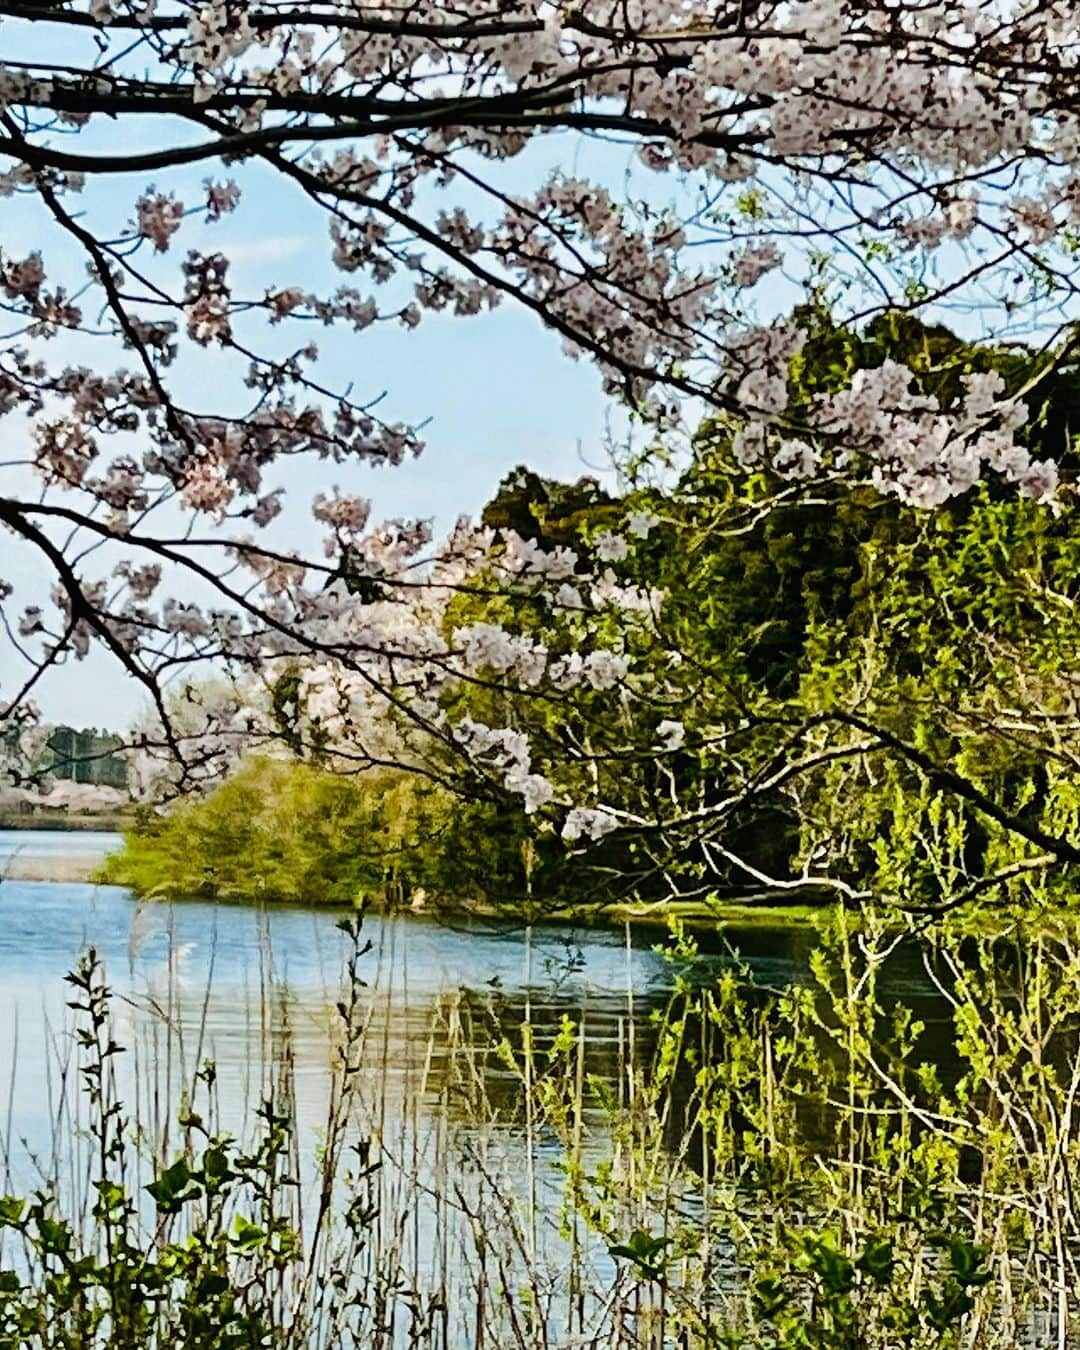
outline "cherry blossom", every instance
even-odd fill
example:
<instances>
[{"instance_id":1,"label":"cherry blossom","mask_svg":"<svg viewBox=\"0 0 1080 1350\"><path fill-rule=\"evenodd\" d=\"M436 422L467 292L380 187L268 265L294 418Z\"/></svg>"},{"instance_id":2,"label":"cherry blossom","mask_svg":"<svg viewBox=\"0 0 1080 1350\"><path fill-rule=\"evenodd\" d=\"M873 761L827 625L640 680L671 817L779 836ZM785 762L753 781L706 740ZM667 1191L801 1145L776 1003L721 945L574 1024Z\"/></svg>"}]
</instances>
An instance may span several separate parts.
<instances>
[{"instance_id":1,"label":"cherry blossom","mask_svg":"<svg viewBox=\"0 0 1080 1350\"><path fill-rule=\"evenodd\" d=\"M594 541L594 545L597 557L603 562L616 562L627 557L629 549L626 541L622 536L606 531L599 534Z\"/></svg>"},{"instance_id":2,"label":"cherry blossom","mask_svg":"<svg viewBox=\"0 0 1080 1350\"><path fill-rule=\"evenodd\" d=\"M658 725L656 731L658 743L666 751L671 752L680 748L685 740L685 725L680 721L669 719L664 719Z\"/></svg>"},{"instance_id":3,"label":"cherry blossom","mask_svg":"<svg viewBox=\"0 0 1080 1350\"><path fill-rule=\"evenodd\" d=\"M659 518L654 512L646 510L636 510L628 513L626 522L627 532L634 537L640 539L646 539L654 528L659 524Z\"/></svg>"},{"instance_id":4,"label":"cherry blossom","mask_svg":"<svg viewBox=\"0 0 1080 1350\"><path fill-rule=\"evenodd\" d=\"M1021 402L1004 396L1004 381L995 372L965 375L965 395L955 407L944 407L936 395L922 391L913 369L887 358L880 366L856 371L848 388L816 398L810 419L817 435L814 442L783 438L765 421L750 422L738 430L731 445L734 457L743 468L767 462L782 476L805 480L834 466L849 472L863 468L877 489L918 507L933 508L971 488L988 470L1002 474L1027 495L1038 498L1052 496L1058 484L1054 463L1034 460L1016 436L1028 416Z\"/></svg>"},{"instance_id":5,"label":"cherry blossom","mask_svg":"<svg viewBox=\"0 0 1080 1350\"><path fill-rule=\"evenodd\" d=\"M137 227L139 234L151 241L158 252L168 251L172 237L180 227L185 209L173 196L161 194L151 189L136 202Z\"/></svg>"},{"instance_id":6,"label":"cherry blossom","mask_svg":"<svg viewBox=\"0 0 1080 1350\"><path fill-rule=\"evenodd\" d=\"M22 680L4 681L5 717L29 732L36 679L99 645L153 711L139 762L171 758L181 785L216 773L245 734L276 735L255 683L299 669L296 735L332 734L351 756L389 707L399 736L387 755L415 756L417 737L474 759L542 819L568 808L567 841L600 838L614 818L565 798L559 777L507 728L462 728L446 719L450 691L484 681L543 698L573 689L626 698L647 696L621 634L655 625L666 598L632 584L634 559L664 513L638 509L572 547L468 525L437 545L426 521L383 521L349 476L356 465L401 465L421 452L429 393L421 374L404 391L367 387L367 343L429 323L478 323L495 306L517 306L573 359L586 361L667 465L700 417L721 419L736 463L799 485L822 477L865 485L930 510L993 474L1038 500L1057 500L1057 467L1025 449L1025 405L990 376L971 376L958 398L939 397L908 368L888 361L795 408L788 402L805 335L782 287L828 296L853 332L881 313L962 311L980 332L1052 342L1077 316L1080 125L1074 87L1080 40L1072 2L945 0L931 7L811 0L695 10L658 0L617 8L592 0L561 8L508 1L494 10L427 0L406 10L333 1L304 13L254 0L210 0L182 9L76 0L6 15L0 77L0 186L7 233L0 242L0 417L23 462L5 467L0 519L22 550L21 573L43 576L39 597L10 616ZM539 607L550 629L531 636L446 618L453 592L489 584ZM281 219L304 219L306 248L254 282L234 242L271 233L267 201ZM287 513L279 471L300 459L314 547L270 545ZM188 671L222 678L230 694L177 713L165 692ZM664 720L657 748L675 748L676 724Z\"/></svg>"},{"instance_id":7,"label":"cherry blossom","mask_svg":"<svg viewBox=\"0 0 1080 1350\"><path fill-rule=\"evenodd\" d=\"M783 260L782 252L775 243L767 242L762 244L749 246L741 251L735 259L733 265L733 275L736 286L743 288L751 287L770 271L780 266Z\"/></svg>"},{"instance_id":8,"label":"cherry blossom","mask_svg":"<svg viewBox=\"0 0 1080 1350\"><path fill-rule=\"evenodd\" d=\"M618 820L609 812L601 808L589 808L575 807L569 811L561 832L562 838L569 843L575 843L583 838L593 841L599 840L618 828Z\"/></svg>"}]
</instances>

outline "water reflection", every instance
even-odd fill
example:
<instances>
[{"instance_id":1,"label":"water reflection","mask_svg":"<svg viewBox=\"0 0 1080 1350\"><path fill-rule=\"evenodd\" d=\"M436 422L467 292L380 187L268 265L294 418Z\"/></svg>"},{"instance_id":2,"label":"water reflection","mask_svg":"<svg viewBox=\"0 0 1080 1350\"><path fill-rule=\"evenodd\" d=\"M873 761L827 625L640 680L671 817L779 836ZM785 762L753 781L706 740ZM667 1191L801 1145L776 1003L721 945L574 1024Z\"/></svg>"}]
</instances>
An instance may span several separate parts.
<instances>
[{"instance_id":1,"label":"water reflection","mask_svg":"<svg viewBox=\"0 0 1080 1350\"><path fill-rule=\"evenodd\" d=\"M10 1085L12 1136L41 1146L52 1118L45 1072L48 1060L55 1075L67 1057L62 1029L69 1020L64 975L88 945L98 950L116 995L119 1026L142 1070L158 1072L161 1091L179 1092L205 1057L216 1060L230 1110L239 1113L253 1104L287 1032L301 1118L318 1119L324 1107L331 1052L330 1030L346 946L334 914L296 907L265 910L193 902L137 904L120 888L7 882L0 890L0 1074ZM668 963L647 944L627 946L620 933L552 928L530 934L484 925L445 927L425 917L368 918L364 929L373 946L360 967L367 984L367 1051L378 1060L388 1098L403 1100L425 1076L424 1094L436 1101L453 1007L457 1036L489 1039L496 1025L514 1037L521 1022L531 1018L539 1046L554 1034L564 1013L588 1016L590 1053L602 1058L622 1019L644 1019L669 987ZM492 1068L493 1091L498 1094L497 1065Z\"/></svg>"},{"instance_id":2,"label":"water reflection","mask_svg":"<svg viewBox=\"0 0 1080 1350\"><path fill-rule=\"evenodd\" d=\"M389 1242L411 1289L428 1280L447 1309L466 1308L476 1271L496 1231L508 1242L506 1280L516 1282L528 1271L567 1269L566 1135L535 1119L524 1084L565 1070L624 1101L637 1074L647 1088L658 1034L655 1014L675 998L676 977L687 973L653 948L658 935L563 926L526 933L514 925L442 925L421 914L368 919L371 948L361 962L360 1100L349 1125L386 1165L377 1178L378 1242ZM116 994L117 1035L128 1051L119 1064L120 1091L149 1136L157 1139L206 1058L217 1064L221 1126L241 1134L275 1074L287 1076L308 1180L326 1119L339 1033L335 1010L348 943L331 912L294 907L265 910L203 903L138 904L121 889L5 882L0 888L0 1082L9 1083L8 1188L23 1191L35 1178L35 1154L55 1171L52 1142L77 1153L86 1138L56 1124L75 1084L64 975L87 944L99 950ZM684 1043L701 1051L665 1089L663 1132L654 1155L641 1151L638 1166L658 1156L665 1215L620 1214L619 1234L661 1226L672 1213L699 1224L709 1157L691 1106L696 1064L724 1058L723 1034L735 1042L768 992L813 983L811 955L821 939L811 928L760 925L700 936L702 959L692 976L708 985L718 970L736 960L749 968L760 990L738 990L732 1020L718 1030L692 1010L680 1025ZM883 1034L879 1049L887 1062L889 1013L903 1005L923 1024L916 1056L931 1063L947 1088L958 1074L948 968L928 972L926 947L899 941L877 973L873 1002ZM1031 980L1028 949L1002 942L980 947L983 972L1008 992ZM575 1257L598 1273L596 1312L617 1276L599 1227L573 1234ZM786 1141L801 1151L827 1138L830 1123L812 1082ZM1076 1063L1077 1029L1067 1018L1044 1045L1046 1067ZM714 1281L717 1300L743 1285L720 1225ZM585 1122L579 1161L608 1143L599 1106ZM745 1222L771 1220L768 1195L737 1192ZM829 1007L823 999L807 1034L829 1055ZM461 1338L444 1333L442 1347L476 1344L476 1325L465 1312ZM662 1165L677 1144L690 1167L669 1182ZM550 1306L569 1327L574 1276ZM747 1063L754 1088L763 1044L753 1031ZM741 1142L740 1102L723 1117L726 1133ZM175 1128L161 1147L166 1159L178 1145ZM549 1062L549 1049L557 1043L570 1052ZM371 1248L376 1274L384 1249Z\"/></svg>"},{"instance_id":3,"label":"water reflection","mask_svg":"<svg viewBox=\"0 0 1080 1350\"><path fill-rule=\"evenodd\" d=\"M0 886L0 1078L10 1085L10 1135L40 1149L49 1135L67 1044L61 1030L69 1020L63 976L86 946L95 946L119 995L120 1027L137 1053L139 1071L158 1074L161 1094L179 1096L203 1058L218 1062L228 1111L238 1119L255 1104L287 1042L295 1077L299 1118L310 1125L323 1117L332 1052L331 1030L346 944L333 913L299 907L254 908L195 902L138 904L122 888L7 882ZM387 1102L402 1110L415 1095L428 1111L443 1102L456 1057L467 1051L493 1109L509 1116L519 1085L500 1047L519 1062L526 1025L536 1057L542 1058L567 1017L584 1027L586 1077L616 1083L630 1053L643 1070L655 1044L654 1014L670 996L674 972L671 962L655 950L656 930L633 935L602 928L549 927L526 934L519 926L483 923L444 925L420 914L368 918L365 931L373 946L360 967L366 982L366 1053ZM952 1008L927 974L925 949L910 941L897 946L878 976L877 997L883 1020L901 1003L923 1024L917 1056L934 1065L945 1089L952 1088L962 1067L955 1056ZM739 959L766 990L811 981L810 956L820 939L814 928L763 924L699 936L705 971ZM1014 951L1002 945L1001 979L1022 979ZM1072 1052L1059 1037L1051 1049L1052 1059ZM691 1090L688 1082L677 1087L676 1102Z\"/></svg>"},{"instance_id":4,"label":"water reflection","mask_svg":"<svg viewBox=\"0 0 1080 1350\"><path fill-rule=\"evenodd\" d=\"M159 1093L179 1095L204 1058L218 1063L227 1112L239 1118L256 1104L272 1067L287 1049L295 1077L298 1118L312 1126L324 1113L332 1050L333 1009L339 994L346 942L336 925L340 915L301 907L252 908L199 902L138 904L123 888L6 882L0 889L0 1078L10 1084L11 1136L42 1146L53 1112L44 1069L56 1074L67 1053L61 1030L67 1022L65 974L88 945L98 950L117 995L120 1029L133 1049L131 1071L157 1074ZM365 933L373 946L360 967L367 984L365 1049L386 1101L401 1109L416 1096L428 1110L446 1099L446 1082L456 1057L467 1051L494 1110L510 1114L526 1025L534 1053L541 1060L568 1017L583 1028L586 1076L616 1083L630 1056L645 1067L655 1042L654 1013L670 998L675 967L653 947L660 935L654 930L627 935L607 928L551 926L525 933L517 924L463 923L451 926L412 913L366 919ZM819 938L813 928L760 925L700 936L704 970L739 959L765 990L810 980L810 955ZM903 1000L925 1023L924 1048L947 1084L953 1076L950 1009L928 979L917 950L900 947L882 973L878 992L883 1008Z\"/></svg>"}]
</instances>

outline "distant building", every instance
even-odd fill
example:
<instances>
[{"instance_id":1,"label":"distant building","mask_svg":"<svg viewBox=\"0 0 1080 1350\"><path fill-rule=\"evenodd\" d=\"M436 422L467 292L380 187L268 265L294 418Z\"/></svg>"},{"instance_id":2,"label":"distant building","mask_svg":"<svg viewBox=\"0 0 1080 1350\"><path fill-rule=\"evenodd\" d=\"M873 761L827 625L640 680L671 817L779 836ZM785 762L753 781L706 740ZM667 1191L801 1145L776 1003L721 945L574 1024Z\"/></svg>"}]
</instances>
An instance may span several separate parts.
<instances>
[{"instance_id":1,"label":"distant building","mask_svg":"<svg viewBox=\"0 0 1080 1350\"><path fill-rule=\"evenodd\" d=\"M69 780L76 783L125 789L128 785L128 767L126 761L115 753L123 743L119 736L92 728L79 730L64 725L55 729L46 743L52 757L48 770L55 778Z\"/></svg>"}]
</instances>

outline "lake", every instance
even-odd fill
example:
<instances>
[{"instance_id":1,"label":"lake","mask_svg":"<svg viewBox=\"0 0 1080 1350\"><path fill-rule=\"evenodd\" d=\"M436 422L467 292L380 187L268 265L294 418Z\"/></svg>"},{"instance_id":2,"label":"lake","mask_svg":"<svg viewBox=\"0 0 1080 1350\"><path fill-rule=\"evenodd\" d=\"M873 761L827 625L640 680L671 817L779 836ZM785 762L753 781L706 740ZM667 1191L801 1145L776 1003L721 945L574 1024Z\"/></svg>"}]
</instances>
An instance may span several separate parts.
<instances>
[{"instance_id":1,"label":"lake","mask_svg":"<svg viewBox=\"0 0 1080 1350\"><path fill-rule=\"evenodd\" d=\"M64 977L87 947L97 949L132 1035L156 1035L158 1011L166 1010L179 1048L255 1077L267 1058L267 996L274 991L292 1040L301 1114L317 1120L325 1097L328 1066L328 1018L338 996L346 941L337 927L339 912L296 906L257 908L200 901L138 903L125 888L76 883L7 881L0 884L0 1082L10 1083L9 1135L38 1150L45 1142L53 1105L41 1089L43 1065L61 1054L69 990ZM453 924L408 912L392 917L367 916L364 932L373 945L361 965L373 1018L377 1016L392 1087L401 1086L432 1053L432 1038L447 1001L463 1000L490 1039L492 1025L513 1030L526 1018L541 1041L554 1035L564 1014L586 1022L590 1055L602 1069L607 1052L634 1035L643 1054L649 1043L651 1014L669 998L676 968L657 948L660 931L551 924L526 932L518 925L464 920ZM814 930L761 923L701 936L705 964L730 965L736 951L760 984L773 988L808 980ZM116 835L0 830L0 870L12 855L96 860L119 843ZM931 1024L945 1016L914 953L892 960L884 988L890 997L914 1001ZM251 1105L252 1085L229 1077L237 1111ZM170 1086L178 1091L194 1064L170 1064ZM432 1081L428 1095L437 1100L442 1086Z\"/></svg>"},{"instance_id":2,"label":"lake","mask_svg":"<svg viewBox=\"0 0 1080 1350\"><path fill-rule=\"evenodd\" d=\"M372 946L361 956L359 1094L348 1121L363 1155L379 1158L374 1234L357 1257L356 1278L384 1289L383 1323L358 1322L352 1342L321 1324L310 1345L433 1346L668 1345L639 1329L674 1314L651 1300L609 1253L607 1238L564 1208L571 1169L603 1178L610 1158L629 1171L616 1231L693 1230L705 1203L717 1203L700 1163L700 1131L680 1139L680 1110L694 1089L694 1058L655 1101L649 1094L657 1019L690 968L658 950L659 931L554 924L532 929L472 920L450 923L408 912L365 918L363 934ZM216 1064L214 1126L246 1138L258 1104L286 1083L285 1109L294 1122L300 1209L313 1208L341 1037L335 1013L350 945L334 912L298 906L252 907L193 901L140 903L124 888L8 879L0 883L0 1145L6 1191L25 1194L50 1177L79 1194L91 1160L65 976L88 947L96 949L113 992L113 1033L125 1052L111 1061L133 1136L142 1131L133 1172L139 1193L182 1144L172 1107L200 1092L197 1071L208 1059ZM768 990L810 986L815 929L763 921L702 934L692 978L708 982L738 963ZM932 985L919 944L900 944L882 968L876 994L883 1015L902 1002L923 1024L919 1048L947 1089L957 1072L948 999ZM84 867L117 843L114 836L0 831L0 870L15 851L44 860L76 857ZM738 1294L745 1278L722 1240L699 1275L718 1302ZM592 1102L576 1121L559 1118L558 1090L568 1073ZM616 1104L632 1124L632 1139L611 1134L604 1099ZM422 1289L439 1317L421 1336L414 1328ZM1047 1321L1031 1318L1024 1343L1042 1345ZM531 1310L525 1325L514 1321L518 1300ZM681 1153L682 1168L667 1169L668 1151ZM749 1082L770 1070L751 1061ZM491 1284L493 1252L502 1292Z\"/></svg>"}]
</instances>

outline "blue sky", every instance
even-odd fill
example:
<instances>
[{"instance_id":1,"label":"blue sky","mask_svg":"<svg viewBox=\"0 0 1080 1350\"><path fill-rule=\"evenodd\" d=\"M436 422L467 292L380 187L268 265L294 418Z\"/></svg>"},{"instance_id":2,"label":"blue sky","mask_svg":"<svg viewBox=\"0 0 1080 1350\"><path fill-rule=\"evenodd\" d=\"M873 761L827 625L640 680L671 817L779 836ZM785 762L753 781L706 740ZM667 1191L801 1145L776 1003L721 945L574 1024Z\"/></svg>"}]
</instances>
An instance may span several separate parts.
<instances>
[{"instance_id":1,"label":"blue sky","mask_svg":"<svg viewBox=\"0 0 1080 1350\"><path fill-rule=\"evenodd\" d=\"M313 495L334 485L372 498L374 517L412 516L434 519L437 533L449 528L460 513L477 514L504 473L523 462L549 475L570 478L604 470L603 442L606 406L594 368L566 359L556 336L546 332L529 315L508 308L468 321L435 318L412 333L388 327L350 341L344 334L334 338L335 356L346 363L353 355L369 390L387 389L394 402L418 418L431 418L424 432L428 445L421 458L393 469L295 460L269 472L266 487L285 486L296 507L288 514L288 532L297 548L304 545L302 520ZM54 672L40 688L39 703L47 719L121 727L140 709L141 696L111 658L95 653L85 661ZM26 574L34 553L0 535L0 574L19 582L30 602L46 579ZM9 648L0 649L0 689L16 676ZM317 548L314 526L310 545Z\"/></svg>"},{"instance_id":2,"label":"blue sky","mask_svg":"<svg viewBox=\"0 0 1080 1350\"><path fill-rule=\"evenodd\" d=\"M389 322L361 334L286 324L272 334L271 349L294 348L313 337L320 345L319 377L332 388L351 384L359 400L386 393L379 410L389 421L426 422L424 456L397 469L294 461L270 468L263 488L284 487L290 506L274 530L275 541L308 552L319 546L308 512L312 497L334 486L372 498L374 519L400 516L430 518L440 534L461 514L476 514L504 474L521 462L559 478L605 473L605 421L610 411L594 367L565 357L558 336L544 330L534 316L509 305L466 321L429 314L415 332ZM230 170L213 163L157 176L157 186L196 206L204 177L236 176L244 191L238 212L215 225L189 221L166 257L152 261L146 248L139 260L175 290L179 262L190 247L228 252L236 291L258 296L266 286L299 285L325 293L346 282L368 291L364 278L343 276L330 265L327 220L292 188L256 165ZM94 652L87 660L52 672L37 691L46 719L124 728L141 709L143 694L109 657ZM73 292L83 281L85 261L30 198L4 200L1 245L10 257L42 248L50 286L62 281ZM245 406L251 395L241 384L241 369L213 351L182 354L169 379L181 399L208 412ZM534 187L566 154L568 170L584 171L583 158L599 155L605 173L621 177L631 153L627 147L576 148L572 141L548 138L506 171L497 174L503 187ZM130 217L147 175L91 179L83 197L68 201L105 235L115 235ZM155 117L122 126L105 122L79 134L78 150L158 148L193 134ZM35 553L0 531L0 575L15 583L18 604L38 603L53 580L39 572ZM78 362L109 370L126 360L114 346L66 336L48 346L50 364ZM25 668L6 646L0 648L0 693L24 676ZM2 460L20 457L25 430L15 418L6 423ZM26 470L0 469L5 489L38 490ZM4 23L9 56L27 29ZM394 304L393 292L372 291L381 305ZM106 458L125 448L117 442L104 447ZM265 344L268 330L260 322L258 335ZM464 200L455 190L446 205Z\"/></svg>"},{"instance_id":3,"label":"blue sky","mask_svg":"<svg viewBox=\"0 0 1080 1350\"><path fill-rule=\"evenodd\" d=\"M265 488L284 486L291 505L277 534L296 548L317 547L315 530L306 523L313 495L334 485L372 498L374 518L401 516L431 518L440 534L462 513L477 514L504 474L521 462L558 478L607 472L603 446L608 408L595 367L565 357L558 336L545 330L531 314L507 305L469 320L429 314L414 332L390 322L363 333L311 328L322 354L320 377L336 386L351 382L361 398L387 393L380 410L391 420L428 421L423 433L428 446L421 458L393 469L295 460L270 469ZM326 280L326 222L291 214L289 195L263 191L221 227L194 227L180 236L180 257L189 244L227 246L234 257L234 274L248 292L283 281L311 285ZM93 654L87 660L53 672L39 687L39 703L47 719L122 728L141 709L141 693L108 656ZM220 353L208 352L178 366L175 388L208 410L229 404L240 391L239 371L223 363ZM39 601L46 578L29 571L38 564L33 552L0 533L0 575L16 582L22 603ZM27 211L5 219L4 242L14 256L38 242L38 225ZM117 224L126 216L143 182L110 180L108 190ZM51 345L50 360L116 361L117 353L101 353L75 342ZM10 686L21 670L8 647L0 649L0 689ZM82 267L70 248L58 254L44 244L51 280L63 266ZM25 429L11 424L3 458L8 459ZM30 476L4 469L5 486L15 477L26 490ZM180 259L171 255L160 263L163 273L173 272ZM294 345L309 335L294 329L289 338ZM257 223L274 227L252 238Z\"/></svg>"}]
</instances>

